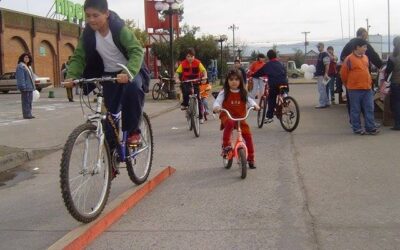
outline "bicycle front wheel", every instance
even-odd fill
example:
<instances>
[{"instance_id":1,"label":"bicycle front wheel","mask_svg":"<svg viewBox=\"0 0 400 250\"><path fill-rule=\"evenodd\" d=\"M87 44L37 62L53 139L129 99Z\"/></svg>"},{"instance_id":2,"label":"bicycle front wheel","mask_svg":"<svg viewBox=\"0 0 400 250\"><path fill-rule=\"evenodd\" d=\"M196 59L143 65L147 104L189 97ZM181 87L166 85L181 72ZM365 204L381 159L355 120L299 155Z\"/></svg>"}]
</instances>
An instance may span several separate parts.
<instances>
[{"instance_id":1,"label":"bicycle front wheel","mask_svg":"<svg viewBox=\"0 0 400 250\"><path fill-rule=\"evenodd\" d=\"M264 124L266 114L267 106L267 99L265 97L261 97L259 103L260 109L257 114L257 124L259 128L262 128Z\"/></svg>"},{"instance_id":2,"label":"bicycle front wheel","mask_svg":"<svg viewBox=\"0 0 400 250\"><path fill-rule=\"evenodd\" d=\"M199 109L198 100L197 98L193 98L191 104L192 104L191 109L191 118L193 130L196 137L199 137L200 135L200 126L199 113Z\"/></svg>"},{"instance_id":3,"label":"bicycle front wheel","mask_svg":"<svg viewBox=\"0 0 400 250\"><path fill-rule=\"evenodd\" d=\"M239 148L238 151L238 156L239 166L241 169L241 178L244 179L246 178L247 174L247 163L246 154L244 148Z\"/></svg>"},{"instance_id":4,"label":"bicycle front wheel","mask_svg":"<svg viewBox=\"0 0 400 250\"><path fill-rule=\"evenodd\" d=\"M154 100L158 100L160 96L161 90L161 83L158 82L154 84L152 90L152 97Z\"/></svg>"},{"instance_id":5,"label":"bicycle front wheel","mask_svg":"<svg viewBox=\"0 0 400 250\"><path fill-rule=\"evenodd\" d=\"M288 132L290 132L294 131L297 127L299 123L300 118L300 114L299 107L296 101L293 97L288 96L283 99L282 108L282 113L280 118L280 122L284 130Z\"/></svg>"},{"instance_id":6,"label":"bicycle front wheel","mask_svg":"<svg viewBox=\"0 0 400 250\"><path fill-rule=\"evenodd\" d=\"M141 131L141 144L136 147L131 147L127 145L128 156L126 162L127 169L129 177L135 184L140 185L146 181L150 173L152 164L153 154L153 140L152 129L151 125L150 120L146 113L143 114L139 127Z\"/></svg>"},{"instance_id":7,"label":"bicycle front wheel","mask_svg":"<svg viewBox=\"0 0 400 250\"><path fill-rule=\"evenodd\" d=\"M61 161L60 180L62 195L65 205L70 214L77 220L84 223L90 222L96 219L103 210L108 198L111 184L111 162L109 148L105 140L103 144L99 146L100 140L97 134L95 125L87 123L79 126L71 133L64 147Z\"/></svg>"}]
</instances>

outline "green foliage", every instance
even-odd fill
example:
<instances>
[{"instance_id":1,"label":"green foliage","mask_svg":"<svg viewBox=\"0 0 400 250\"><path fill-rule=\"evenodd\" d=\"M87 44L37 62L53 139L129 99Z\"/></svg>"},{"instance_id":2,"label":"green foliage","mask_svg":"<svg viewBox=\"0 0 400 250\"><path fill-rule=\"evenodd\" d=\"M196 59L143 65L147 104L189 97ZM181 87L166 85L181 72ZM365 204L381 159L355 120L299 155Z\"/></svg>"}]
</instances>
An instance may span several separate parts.
<instances>
[{"instance_id":1,"label":"green foliage","mask_svg":"<svg viewBox=\"0 0 400 250\"><path fill-rule=\"evenodd\" d=\"M302 50L300 49L294 49L295 51L294 59L296 66L296 67L300 68L303 63L304 65L304 54Z\"/></svg>"},{"instance_id":2,"label":"green foliage","mask_svg":"<svg viewBox=\"0 0 400 250\"><path fill-rule=\"evenodd\" d=\"M148 37L147 33L143 30L139 29L141 28L136 27L136 22L135 24L134 20L126 19L125 21L125 25L134 33L136 37L139 41L143 47L147 42Z\"/></svg>"},{"instance_id":3,"label":"green foliage","mask_svg":"<svg viewBox=\"0 0 400 250\"><path fill-rule=\"evenodd\" d=\"M219 57L218 45L215 41L213 36L210 35L199 38L195 37L196 32L199 31L199 27L190 27L186 24L182 27L182 31L184 35L174 40L173 46L173 50L174 62L183 60L186 56L186 52L188 48L194 48L196 53L196 58L202 61L203 65L207 67L211 60ZM157 57L165 68L169 68L170 61L169 42L157 42L152 44L152 49L151 47L152 54L157 56Z\"/></svg>"},{"instance_id":4,"label":"green foliage","mask_svg":"<svg viewBox=\"0 0 400 250\"><path fill-rule=\"evenodd\" d=\"M249 60L252 61L256 61L257 59L258 54L259 54L261 53L257 50L258 51L254 50L251 52L251 54Z\"/></svg>"}]
</instances>

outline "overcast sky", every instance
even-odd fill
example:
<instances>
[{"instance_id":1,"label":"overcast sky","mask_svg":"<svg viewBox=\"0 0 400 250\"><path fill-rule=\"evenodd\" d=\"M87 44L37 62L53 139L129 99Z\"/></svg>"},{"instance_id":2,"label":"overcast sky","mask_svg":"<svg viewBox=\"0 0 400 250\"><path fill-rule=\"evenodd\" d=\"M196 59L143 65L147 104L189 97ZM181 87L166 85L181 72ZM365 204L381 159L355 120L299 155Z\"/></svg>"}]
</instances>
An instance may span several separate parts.
<instances>
[{"instance_id":1,"label":"overcast sky","mask_svg":"<svg viewBox=\"0 0 400 250\"><path fill-rule=\"evenodd\" d=\"M353 1L355 8L355 28L366 27L366 18L369 18L370 34L381 34L386 35L388 31L388 17L387 0L275 0L184 0L184 22L192 26L200 26L202 34L225 34L229 36L229 40L232 41L232 31L227 28L233 24L240 28L234 32L237 43L241 41L251 45L260 42L280 43L304 41L304 35L300 32L305 31L312 32L307 36L310 41L328 40L342 37L340 10L340 1L342 5L343 37L349 38L349 24L348 5L350 1L350 37L354 36ZM133 19L144 29L144 13L143 0L109 0L109 7L125 19ZM53 4L54 0L0 0L0 7L26 12L38 15L45 16ZM400 33L400 16L396 13L400 8L400 0L390 0L391 18L391 35ZM85 0L71 0L75 3L83 3Z\"/></svg>"}]
</instances>

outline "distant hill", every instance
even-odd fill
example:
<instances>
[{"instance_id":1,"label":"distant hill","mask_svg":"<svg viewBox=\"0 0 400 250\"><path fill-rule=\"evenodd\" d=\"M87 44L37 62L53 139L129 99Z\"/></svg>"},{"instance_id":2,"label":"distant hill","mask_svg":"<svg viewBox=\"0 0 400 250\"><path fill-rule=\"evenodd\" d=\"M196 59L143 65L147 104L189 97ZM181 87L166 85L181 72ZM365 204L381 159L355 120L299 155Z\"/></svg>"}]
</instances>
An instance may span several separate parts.
<instances>
[{"instance_id":1,"label":"distant hill","mask_svg":"<svg viewBox=\"0 0 400 250\"><path fill-rule=\"evenodd\" d=\"M388 36L381 36L371 35L370 42L375 49L379 53L388 53ZM296 43L292 44L277 44L277 50L282 54L292 54L299 49L304 52L304 43ZM338 56L349 39L334 39L336 40L322 41L325 45L325 49L328 46L333 46L335 52ZM272 44L267 44L263 45L248 45L245 50L244 53L245 56L249 56L254 50L262 53L266 53L270 49L272 48ZM313 50L317 52L316 44L321 41L310 41L307 47L307 51ZM382 42L376 41L381 39L382 37ZM395 35L391 37L391 41L392 40Z\"/></svg>"}]
</instances>

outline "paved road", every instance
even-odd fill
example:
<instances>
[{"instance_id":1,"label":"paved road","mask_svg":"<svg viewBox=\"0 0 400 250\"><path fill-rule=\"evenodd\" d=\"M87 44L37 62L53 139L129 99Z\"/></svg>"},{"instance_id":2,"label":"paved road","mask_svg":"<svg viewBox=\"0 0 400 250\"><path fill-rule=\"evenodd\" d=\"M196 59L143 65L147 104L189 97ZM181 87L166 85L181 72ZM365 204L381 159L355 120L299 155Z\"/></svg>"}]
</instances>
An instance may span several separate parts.
<instances>
[{"instance_id":1,"label":"paved road","mask_svg":"<svg viewBox=\"0 0 400 250\"><path fill-rule=\"evenodd\" d=\"M202 127L202 134L199 139L186 129L182 113L175 111L152 120L156 143L154 168L171 164L177 169L176 173L129 212L91 245L89 249L217 249L397 249L400 244L400 184L399 155L396 150L400 147L399 134L386 128L377 136L356 136L351 133L344 106L338 105L326 110L315 110L316 90L314 85L291 86L291 92L300 103L302 115L298 129L292 134L284 132L277 121L259 130L252 125L256 147L257 170L249 170L247 180L240 180L238 168L227 170L222 168L219 155L221 134L218 130L218 121L210 121ZM61 199L58 184L58 167L61 152L56 152L44 158L31 162L10 175L16 174L0 188L0 249L44 249L78 224L67 213ZM111 199L131 185L125 173L113 182ZM249 122L255 125L254 114Z\"/></svg>"}]
</instances>

